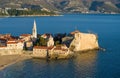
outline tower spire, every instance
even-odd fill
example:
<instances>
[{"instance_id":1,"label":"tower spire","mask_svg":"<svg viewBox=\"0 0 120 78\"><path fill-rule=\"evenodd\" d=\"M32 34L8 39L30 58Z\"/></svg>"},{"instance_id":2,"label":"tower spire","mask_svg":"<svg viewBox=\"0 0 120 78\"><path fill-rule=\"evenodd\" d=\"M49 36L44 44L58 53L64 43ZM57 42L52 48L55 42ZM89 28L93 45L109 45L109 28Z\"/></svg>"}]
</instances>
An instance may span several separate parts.
<instances>
[{"instance_id":1,"label":"tower spire","mask_svg":"<svg viewBox=\"0 0 120 78\"><path fill-rule=\"evenodd\" d=\"M33 28L32 32L33 30L32 34L33 38L37 38L37 28L35 18L34 21Z\"/></svg>"}]
</instances>

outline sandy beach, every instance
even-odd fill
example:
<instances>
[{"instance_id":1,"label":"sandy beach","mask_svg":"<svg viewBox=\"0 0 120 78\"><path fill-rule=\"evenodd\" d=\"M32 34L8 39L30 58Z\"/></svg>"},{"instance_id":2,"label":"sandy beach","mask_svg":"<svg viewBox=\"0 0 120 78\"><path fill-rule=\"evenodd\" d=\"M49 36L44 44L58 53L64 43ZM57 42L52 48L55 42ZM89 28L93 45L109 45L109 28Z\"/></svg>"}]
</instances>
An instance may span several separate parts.
<instances>
[{"instance_id":1,"label":"sandy beach","mask_svg":"<svg viewBox=\"0 0 120 78\"><path fill-rule=\"evenodd\" d=\"M0 70L2 70L8 66L16 63L20 61L27 60L25 59L30 59L31 57L32 56L22 55L3 55L5 56L0 56Z\"/></svg>"}]
</instances>

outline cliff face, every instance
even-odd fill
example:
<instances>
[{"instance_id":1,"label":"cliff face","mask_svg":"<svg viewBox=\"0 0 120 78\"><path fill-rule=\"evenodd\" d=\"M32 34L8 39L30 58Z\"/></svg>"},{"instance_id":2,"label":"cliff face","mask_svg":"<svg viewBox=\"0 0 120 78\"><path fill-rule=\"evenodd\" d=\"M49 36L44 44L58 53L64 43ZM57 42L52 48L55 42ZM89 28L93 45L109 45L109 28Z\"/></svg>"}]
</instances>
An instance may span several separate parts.
<instances>
[{"instance_id":1,"label":"cliff face","mask_svg":"<svg viewBox=\"0 0 120 78\"><path fill-rule=\"evenodd\" d=\"M74 34L74 38L70 45L70 50L77 51L84 51L89 50L98 49L99 47L97 37L95 34L90 34L78 32Z\"/></svg>"}]
</instances>

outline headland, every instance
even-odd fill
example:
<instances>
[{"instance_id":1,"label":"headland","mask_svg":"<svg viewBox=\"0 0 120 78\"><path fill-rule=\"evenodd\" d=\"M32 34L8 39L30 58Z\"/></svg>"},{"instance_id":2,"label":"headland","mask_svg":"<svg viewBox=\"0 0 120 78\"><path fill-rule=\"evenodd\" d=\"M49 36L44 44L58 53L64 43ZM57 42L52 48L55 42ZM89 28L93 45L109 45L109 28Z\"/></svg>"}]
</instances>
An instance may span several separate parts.
<instances>
[{"instance_id":1,"label":"headland","mask_svg":"<svg viewBox=\"0 0 120 78\"><path fill-rule=\"evenodd\" d=\"M76 30L67 34L65 33L58 33L53 35L53 34L48 33L42 34L38 34L37 31L37 27L35 19L34 22L32 32L32 34L22 34L19 36L13 36L10 34L0 34L0 57L1 61L0 64L0 69L2 69L8 66L9 65L16 63L16 62L31 58L36 58L53 59L62 59L71 58L75 53L85 51L94 50L99 49L98 38L99 37L95 34L91 33L83 33L78 30Z\"/></svg>"}]
</instances>

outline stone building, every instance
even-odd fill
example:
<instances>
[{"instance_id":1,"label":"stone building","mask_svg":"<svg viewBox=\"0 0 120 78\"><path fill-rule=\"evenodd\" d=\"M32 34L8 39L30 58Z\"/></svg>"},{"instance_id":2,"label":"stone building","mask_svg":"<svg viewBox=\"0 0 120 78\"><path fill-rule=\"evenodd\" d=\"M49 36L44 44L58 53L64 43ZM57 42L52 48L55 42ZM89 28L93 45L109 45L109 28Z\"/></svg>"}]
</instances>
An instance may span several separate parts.
<instances>
[{"instance_id":1,"label":"stone building","mask_svg":"<svg viewBox=\"0 0 120 78\"><path fill-rule=\"evenodd\" d=\"M67 45L58 45L60 46L55 46L53 50L53 53L59 55L64 54L62 55L68 54L69 50L66 46Z\"/></svg>"},{"instance_id":2,"label":"stone building","mask_svg":"<svg viewBox=\"0 0 120 78\"><path fill-rule=\"evenodd\" d=\"M11 39L7 41L7 49L16 49L14 50L20 49L18 50L23 50L24 44L25 43L21 40Z\"/></svg>"},{"instance_id":3,"label":"stone building","mask_svg":"<svg viewBox=\"0 0 120 78\"><path fill-rule=\"evenodd\" d=\"M29 34L21 34L19 38L25 41L30 41L31 40L31 36L33 35Z\"/></svg>"},{"instance_id":4,"label":"stone building","mask_svg":"<svg viewBox=\"0 0 120 78\"><path fill-rule=\"evenodd\" d=\"M46 58L49 53L51 52L54 47L50 46L52 47L42 46L35 46L33 49L33 53L34 57L45 58Z\"/></svg>"},{"instance_id":5,"label":"stone building","mask_svg":"<svg viewBox=\"0 0 120 78\"><path fill-rule=\"evenodd\" d=\"M47 33L44 34L40 36L45 39L46 39L50 38L51 34Z\"/></svg>"},{"instance_id":6,"label":"stone building","mask_svg":"<svg viewBox=\"0 0 120 78\"><path fill-rule=\"evenodd\" d=\"M65 46L66 45L61 45L59 46L49 46L51 47L43 46L35 46L33 49L33 56L36 57L42 58L46 58L47 56L51 58L65 58L71 53L73 53L69 50L70 49Z\"/></svg>"},{"instance_id":7,"label":"stone building","mask_svg":"<svg viewBox=\"0 0 120 78\"><path fill-rule=\"evenodd\" d=\"M10 39L5 43L8 45L4 46L0 46L0 55L8 55L21 54L23 50L24 44L25 43L21 40L14 39Z\"/></svg>"},{"instance_id":8,"label":"stone building","mask_svg":"<svg viewBox=\"0 0 120 78\"><path fill-rule=\"evenodd\" d=\"M6 46L6 44L7 40L4 38L0 38L0 46Z\"/></svg>"},{"instance_id":9,"label":"stone building","mask_svg":"<svg viewBox=\"0 0 120 78\"><path fill-rule=\"evenodd\" d=\"M33 48L33 41L27 41L26 43L25 41L25 46L27 49L28 50L32 50Z\"/></svg>"},{"instance_id":10,"label":"stone building","mask_svg":"<svg viewBox=\"0 0 120 78\"><path fill-rule=\"evenodd\" d=\"M11 38L11 34L0 34L0 38L9 39Z\"/></svg>"}]
</instances>

